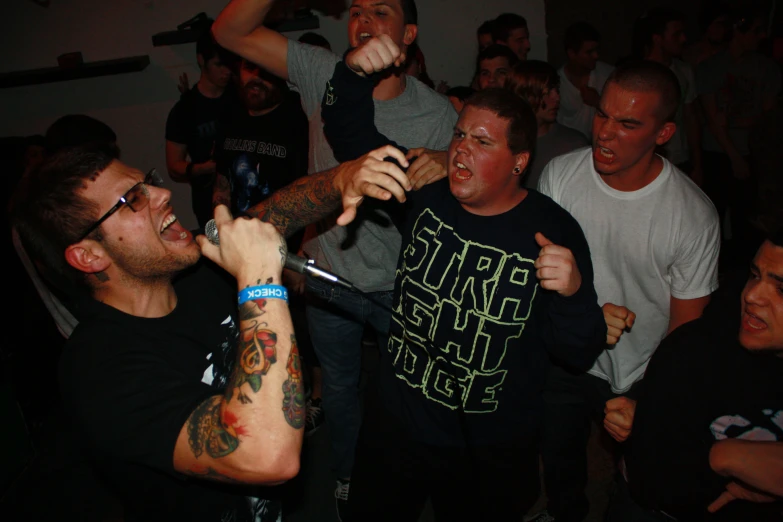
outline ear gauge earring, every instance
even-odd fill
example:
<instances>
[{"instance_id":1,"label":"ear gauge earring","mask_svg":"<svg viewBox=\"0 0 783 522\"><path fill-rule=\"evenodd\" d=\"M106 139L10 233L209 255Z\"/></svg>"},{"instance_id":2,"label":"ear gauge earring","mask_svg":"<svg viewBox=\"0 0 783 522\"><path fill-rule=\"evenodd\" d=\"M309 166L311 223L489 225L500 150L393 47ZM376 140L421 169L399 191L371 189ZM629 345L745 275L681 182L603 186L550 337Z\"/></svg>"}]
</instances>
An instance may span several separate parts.
<instances>
[{"instance_id":1,"label":"ear gauge earring","mask_svg":"<svg viewBox=\"0 0 783 522\"><path fill-rule=\"evenodd\" d=\"M521 169L519 167L515 167L513 170L513 171L515 174L519 174L521 173Z\"/></svg>"}]
</instances>

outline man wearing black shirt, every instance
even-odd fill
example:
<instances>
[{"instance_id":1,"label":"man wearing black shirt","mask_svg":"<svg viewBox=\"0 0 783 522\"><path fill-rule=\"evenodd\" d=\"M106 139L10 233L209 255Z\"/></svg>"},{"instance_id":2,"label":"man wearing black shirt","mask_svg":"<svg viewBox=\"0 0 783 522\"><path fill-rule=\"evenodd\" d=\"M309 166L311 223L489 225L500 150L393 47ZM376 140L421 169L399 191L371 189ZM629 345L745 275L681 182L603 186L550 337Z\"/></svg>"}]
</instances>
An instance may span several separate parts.
<instances>
[{"instance_id":1,"label":"man wearing black shirt","mask_svg":"<svg viewBox=\"0 0 783 522\"><path fill-rule=\"evenodd\" d=\"M243 58L236 66L236 85L241 104L220 116L214 156L217 168L217 176L213 193L213 205L226 204L236 216L242 214L280 188L307 174L308 140L308 121L302 109L298 94L287 89L286 83Z\"/></svg>"},{"instance_id":2,"label":"man wearing black shirt","mask_svg":"<svg viewBox=\"0 0 783 522\"><path fill-rule=\"evenodd\" d=\"M712 522L779 521L783 512L783 335L783 234L782 230L761 245L751 265L751 272L744 285L729 283L707 308L702 318L678 328L663 341L652 358L641 385L638 405L622 397L607 405L606 427L615 438L623 440L633 428L625 457L627 481L622 480L608 510L608 521L708 521Z\"/></svg>"},{"instance_id":3,"label":"man wearing black shirt","mask_svg":"<svg viewBox=\"0 0 783 522\"><path fill-rule=\"evenodd\" d=\"M535 146L536 120L526 101L503 89L487 89L467 99L449 148L448 176L408 195L403 217L397 220L403 239L396 277L389 345L381 350L377 404L368 406L357 449L349 507L351 520L417 520L428 496L438 517L449 521L520 519L535 502L538 491L538 431L542 409L541 392L550 357L581 370L590 366L604 344L606 328L594 291L589 250L582 231L570 215L544 195L524 189L521 180ZM357 75L379 72L400 59L399 49L386 37L350 52L343 63L338 63L323 102L324 130L338 159L349 160L369 149L389 142L373 125L372 82Z\"/></svg>"},{"instance_id":4,"label":"man wearing black shirt","mask_svg":"<svg viewBox=\"0 0 783 522\"><path fill-rule=\"evenodd\" d=\"M166 162L169 174L173 181L190 184L193 211L201 229L212 216L212 189L214 181L215 165L213 154L218 118L233 97L232 89L227 89L231 76L229 65L230 55L215 42L210 32L206 31L197 43L197 58L201 74L199 80L193 88L183 94L181 98L170 111L166 125Z\"/></svg>"}]
</instances>

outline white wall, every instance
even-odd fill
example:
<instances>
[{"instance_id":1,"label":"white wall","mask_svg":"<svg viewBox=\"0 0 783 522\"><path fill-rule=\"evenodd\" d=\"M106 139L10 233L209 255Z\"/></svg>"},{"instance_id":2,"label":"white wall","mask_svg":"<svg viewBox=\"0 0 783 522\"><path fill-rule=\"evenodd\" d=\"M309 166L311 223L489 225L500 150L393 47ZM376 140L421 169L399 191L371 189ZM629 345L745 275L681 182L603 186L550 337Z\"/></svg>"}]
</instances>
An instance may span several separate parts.
<instances>
[{"instance_id":1,"label":"white wall","mask_svg":"<svg viewBox=\"0 0 783 522\"><path fill-rule=\"evenodd\" d=\"M49 124L65 114L86 113L105 122L117 133L124 161L142 170L157 167L165 173L164 131L167 114L178 98L177 77L185 71L193 84L198 78L194 44L160 47L152 47L152 34L170 30L201 11L214 18L227 2L221 0L52 0L49 8L43 8L29 1L17 0L4 5L5 16L0 19L0 33L6 54L0 64L0 73L57 66L56 57L66 52L81 51L86 62L149 54L152 64L142 72L4 89L0 89L0 136L20 136L44 133ZM435 81L446 80L451 86L468 84L472 75L476 50L475 30L483 21L505 11L519 13L527 18L531 31L531 58L546 59L544 0L418 0L419 18L419 43L425 55L428 71ZM320 33L327 38L336 52L343 52L347 46L344 14L341 20L321 16ZM197 225L190 207L189 186L172 183L174 205L181 222L189 229ZM286 35L296 39L302 33L294 32Z\"/></svg>"}]
</instances>

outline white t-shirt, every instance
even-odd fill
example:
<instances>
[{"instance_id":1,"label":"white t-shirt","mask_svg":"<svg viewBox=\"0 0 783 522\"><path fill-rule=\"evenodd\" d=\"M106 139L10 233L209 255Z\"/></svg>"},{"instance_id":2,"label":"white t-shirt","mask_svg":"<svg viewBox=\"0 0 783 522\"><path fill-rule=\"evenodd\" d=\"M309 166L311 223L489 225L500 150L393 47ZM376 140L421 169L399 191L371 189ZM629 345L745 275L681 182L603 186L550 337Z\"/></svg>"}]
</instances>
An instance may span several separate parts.
<instances>
[{"instance_id":1,"label":"white t-shirt","mask_svg":"<svg viewBox=\"0 0 783 522\"><path fill-rule=\"evenodd\" d=\"M590 141L592 138L592 127L595 108L585 104L582 99L581 92L568 79L563 66L558 71L560 78L560 107L557 118L557 123L581 131ZM611 65L598 61L595 68L590 74L588 85L593 88L600 94L609 76L615 68Z\"/></svg>"},{"instance_id":2,"label":"white t-shirt","mask_svg":"<svg viewBox=\"0 0 783 522\"><path fill-rule=\"evenodd\" d=\"M678 165L689 160L690 155L684 119L684 106L693 102L697 96L695 77L692 67L684 61L674 58L669 68L673 71L679 81L681 93L680 100L680 105L675 120L677 127L676 132L664 147L668 160L673 164Z\"/></svg>"},{"instance_id":3,"label":"white t-shirt","mask_svg":"<svg viewBox=\"0 0 783 522\"><path fill-rule=\"evenodd\" d=\"M718 288L717 269L720 236L718 215L711 201L689 178L664 158L662 172L653 182L638 191L624 192L609 188L593 167L592 149L588 147L555 158L544 168L538 188L572 214L582 227L589 245L595 274L594 282L600 305L609 302L626 307L637 314L635 323L630 332L625 332L614 347L608 347L588 372L609 382L614 392L623 393L642 377L650 358L669 328L670 298L693 299L709 295Z\"/></svg>"}]
</instances>

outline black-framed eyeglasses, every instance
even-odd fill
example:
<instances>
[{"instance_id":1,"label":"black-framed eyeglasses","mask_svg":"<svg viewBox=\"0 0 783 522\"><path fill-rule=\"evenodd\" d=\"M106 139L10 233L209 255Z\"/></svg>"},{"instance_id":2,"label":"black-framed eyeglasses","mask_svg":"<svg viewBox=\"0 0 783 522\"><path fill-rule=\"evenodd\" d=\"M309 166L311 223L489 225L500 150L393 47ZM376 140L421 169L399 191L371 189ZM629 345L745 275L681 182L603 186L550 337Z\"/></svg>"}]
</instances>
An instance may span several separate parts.
<instances>
[{"instance_id":1,"label":"black-framed eyeglasses","mask_svg":"<svg viewBox=\"0 0 783 522\"><path fill-rule=\"evenodd\" d=\"M143 181L136 184L127 191L114 206L110 209L98 220L91 226L87 230L81 237L79 241L83 240L88 236L124 205L127 205L133 212L138 212L144 209L149 203L149 195L148 186L158 187L163 184L163 178L158 174L156 169L153 168L148 172Z\"/></svg>"}]
</instances>

